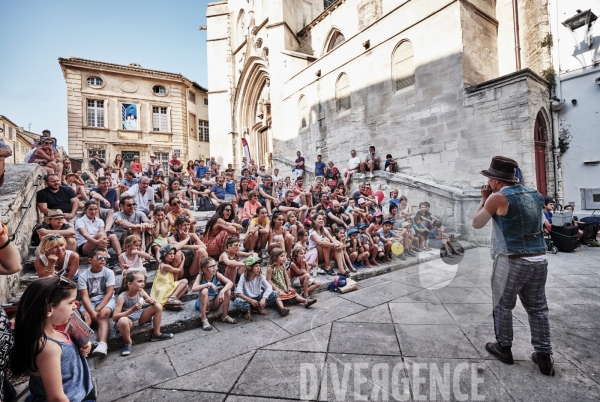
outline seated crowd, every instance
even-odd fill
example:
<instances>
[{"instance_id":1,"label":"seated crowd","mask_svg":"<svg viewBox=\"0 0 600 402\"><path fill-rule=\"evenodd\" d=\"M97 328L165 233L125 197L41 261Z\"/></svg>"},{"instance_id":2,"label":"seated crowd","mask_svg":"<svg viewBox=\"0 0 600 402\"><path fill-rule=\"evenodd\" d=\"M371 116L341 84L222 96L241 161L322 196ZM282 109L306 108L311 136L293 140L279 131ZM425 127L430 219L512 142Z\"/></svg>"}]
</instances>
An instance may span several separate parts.
<instances>
[{"instance_id":1,"label":"seated crowd","mask_svg":"<svg viewBox=\"0 0 600 402\"><path fill-rule=\"evenodd\" d=\"M131 328L154 321L154 340L169 339L172 335L159 332L162 309L182 309L181 297L190 291L199 295L196 303L204 330L212 329L207 317L208 312L222 307L222 322L236 324L228 314L230 302L250 320L252 312L266 314L264 307L273 304L283 316L290 312L282 302L292 299L308 308L315 303L309 294L319 288L318 274L344 275L391 260L394 242L401 244L399 258L403 260L431 247L445 248L448 257L458 254L444 232L440 219L431 214L429 202L421 202L415 215L407 199L396 191L390 193L389 206L385 211L368 181L360 183L356 192L350 192L347 185L352 175L360 169L362 176L379 168L379 158L373 146L362 161L354 153L343 176L331 161L325 165L319 155L315 164L316 179L309 183L303 178L305 160L298 151L294 179L280 176L277 168L270 175L265 168L243 158L240 172L235 171L230 163L222 173L214 159L189 161L185 168L175 154L168 164L168 174L153 154L144 169L137 158L127 170L119 154L111 167L96 155L90 160L93 172L60 175L67 167L43 158L51 156L52 145L43 138L41 152L34 157L44 159L48 173L44 180L46 185L37 195L37 207L46 217L44 223L37 226L32 240L39 246L35 267L38 277L63 276L74 281L81 297L81 312L88 323L98 325L99 343L91 353L106 356L106 344L111 328L126 340L123 356L131 353ZM214 211L203 230L197 231L193 211ZM148 262L156 262L157 268L150 293L144 291ZM116 294L114 270L123 275L121 288ZM87 259L91 268L78 274L80 259ZM396 164L388 154L385 171L393 172ZM267 264L266 275L262 270L263 259ZM86 189L86 179L95 187Z\"/></svg>"}]
</instances>

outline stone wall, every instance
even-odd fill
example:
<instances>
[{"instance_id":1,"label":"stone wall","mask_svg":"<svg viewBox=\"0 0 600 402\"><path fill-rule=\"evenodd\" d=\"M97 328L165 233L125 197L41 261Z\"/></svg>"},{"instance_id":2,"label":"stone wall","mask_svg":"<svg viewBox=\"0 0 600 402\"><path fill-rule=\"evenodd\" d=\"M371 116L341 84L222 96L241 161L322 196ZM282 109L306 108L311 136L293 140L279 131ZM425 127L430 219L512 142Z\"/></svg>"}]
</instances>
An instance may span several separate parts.
<instances>
[{"instance_id":1,"label":"stone wall","mask_svg":"<svg viewBox=\"0 0 600 402\"><path fill-rule=\"evenodd\" d=\"M383 211L387 214L389 206L389 195L392 190L397 189L400 195L408 197L408 203L413 209L413 213L417 213L419 203L426 201L431 204L430 212L440 218L450 233L460 234L461 239L481 245L490 245L491 222L484 228L476 231L471 224L472 218L480 202L480 190L465 190L447 186L428 180L399 173L393 174L377 171L374 178L369 179L373 191L382 191L385 197L382 203ZM279 168L283 176L293 167L293 161L280 156L274 156L274 167ZM312 183L314 179L314 168L310 164L305 171L305 183ZM350 192L356 191L361 180L354 179L349 182Z\"/></svg>"},{"instance_id":2,"label":"stone wall","mask_svg":"<svg viewBox=\"0 0 600 402\"><path fill-rule=\"evenodd\" d=\"M550 55L547 48L542 48L541 43L545 37L550 31L548 16L548 0L519 0L519 15L522 67L529 68L538 74L550 66L551 62ZM575 12L575 4L572 11Z\"/></svg>"},{"instance_id":3,"label":"stone wall","mask_svg":"<svg viewBox=\"0 0 600 402\"><path fill-rule=\"evenodd\" d=\"M22 217L26 207L32 196L34 196L31 207L27 212L20 228L13 242L19 251L22 263L26 260L29 254L29 243L33 228L40 218L35 201L35 187L45 172L42 168L35 164L7 164L6 168L4 185L0 189L0 217L3 223L9 227L9 233L13 233ZM0 302L5 303L19 287L19 273L9 276L0 276ZM43 184L39 188L43 188Z\"/></svg>"}]
</instances>

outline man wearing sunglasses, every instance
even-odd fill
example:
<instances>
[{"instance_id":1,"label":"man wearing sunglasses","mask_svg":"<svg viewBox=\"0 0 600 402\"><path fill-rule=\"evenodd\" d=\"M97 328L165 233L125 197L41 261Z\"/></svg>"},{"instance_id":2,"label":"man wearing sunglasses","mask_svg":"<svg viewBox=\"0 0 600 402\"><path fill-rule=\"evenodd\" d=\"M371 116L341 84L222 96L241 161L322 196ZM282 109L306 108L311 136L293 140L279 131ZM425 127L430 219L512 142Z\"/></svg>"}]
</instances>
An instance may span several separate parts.
<instances>
[{"instance_id":1,"label":"man wearing sunglasses","mask_svg":"<svg viewBox=\"0 0 600 402\"><path fill-rule=\"evenodd\" d=\"M56 173L62 173L62 163L61 166L61 171L59 172L58 166L55 161L53 149L52 150L53 141L48 138L43 138L41 142L41 146L33 152L33 153L27 161L27 163L36 163L46 170L49 174Z\"/></svg>"},{"instance_id":2,"label":"man wearing sunglasses","mask_svg":"<svg viewBox=\"0 0 600 402\"><path fill-rule=\"evenodd\" d=\"M131 196L123 196L119 202L122 211L116 213L114 216L115 223L113 232L120 240L121 246L125 238L130 235L137 235L141 238L144 231L153 228L153 225L144 213L136 210L136 204L134 200Z\"/></svg>"},{"instance_id":3,"label":"man wearing sunglasses","mask_svg":"<svg viewBox=\"0 0 600 402\"><path fill-rule=\"evenodd\" d=\"M122 197L131 196L137 205L137 209L142 212L147 216L151 216L155 204L154 189L150 185L150 178L144 176L139 179L138 183L134 184L130 189L122 194Z\"/></svg>"}]
</instances>

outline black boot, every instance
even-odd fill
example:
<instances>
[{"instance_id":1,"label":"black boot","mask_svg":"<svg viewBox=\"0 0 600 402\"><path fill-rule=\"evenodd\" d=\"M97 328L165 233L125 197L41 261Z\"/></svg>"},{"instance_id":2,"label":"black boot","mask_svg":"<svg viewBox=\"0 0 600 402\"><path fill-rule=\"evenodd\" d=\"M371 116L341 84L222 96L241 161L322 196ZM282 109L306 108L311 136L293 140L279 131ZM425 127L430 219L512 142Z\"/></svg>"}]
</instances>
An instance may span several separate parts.
<instances>
[{"instance_id":1,"label":"black boot","mask_svg":"<svg viewBox=\"0 0 600 402\"><path fill-rule=\"evenodd\" d=\"M534 352L531 357L533 362L538 365L539 369L542 374L550 376L554 376L555 372L553 367L553 363L551 355L544 353Z\"/></svg>"},{"instance_id":2,"label":"black boot","mask_svg":"<svg viewBox=\"0 0 600 402\"><path fill-rule=\"evenodd\" d=\"M512 354L511 347L502 347L497 343L490 343L492 342L486 344L486 350L497 358L502 362L506 364L513 364L514 362Z\"/></svg>"}]
</instances>

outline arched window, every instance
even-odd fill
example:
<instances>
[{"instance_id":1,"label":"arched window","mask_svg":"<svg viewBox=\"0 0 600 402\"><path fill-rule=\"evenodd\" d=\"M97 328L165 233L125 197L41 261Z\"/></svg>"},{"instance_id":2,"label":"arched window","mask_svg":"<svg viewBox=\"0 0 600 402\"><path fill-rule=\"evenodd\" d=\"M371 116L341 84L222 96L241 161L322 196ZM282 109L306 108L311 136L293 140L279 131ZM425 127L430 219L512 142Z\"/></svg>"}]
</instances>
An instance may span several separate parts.
<instances>
[{"instance_id":1,"label":"arched window","mask_svg":"<svg viewBox=\"0 0 600 402\"><path fill-rule=\"evenodd\" d=\"M336 91L337 111L340 112L351 109L351 94L350 85L348 77L344 72L339 77L336 86Z\"/></svg>"},{"instance_id":2,"label":"arched window","mask_svg":"<svg viewBox=\"0 0 600 402\"><path fill-rule=\"evenodd\" d=\"M404 41L398 46L394 52L392 66L393 64L393 79L395 92L411 86L415 84L415 74L413 46L410 41Z\"/></svg>"},{"instance_id":3,"label":"arched window","mask_svg":"<svg viewBox=\"0 0 600 402\"><path fill-rule=\"evenodd\" d=\"M546 195L547 189L546 162L547 134L546 125L543 113L540 110L536 118L534 129L534 139L535 161L536 183L537 189L542 195Z\"/></svg>"},{"instance_id":4,"label":"arched window","mask_svg":"<svg viewBox=\"0 0 600 402\"><path fill-rule=\"evenodd\" d=\"M237 24L236 27L236 31L237 41L236 46L239 46L245 39L247 33L246 32L246 27L245 14L244 10L241 10L238 16Z\"/></svg>"},{"instance_id":5,"label":"arched window","mask_svg":"<svg viewBox=\"0 0 600 402\"><path fill-rule=\"evenodd\" d=\"M300 96L298 109L299 107L299 125L300 129L305 129L308 125L308 110L306 97L303 95Z\"/></svg>"},{"instance_id":6,"label":"arched window","mask_svg":"<svg viewBox=\"0 0 600 402\"><path fill-rule=\"evenodd\" d=\"M336 30L331 36L330 34L330 39L327 48L326 52L329 52L334 49L338 46L345 41L345 39L344 35L340 32Z\"/></svg>"}]
</instances>

